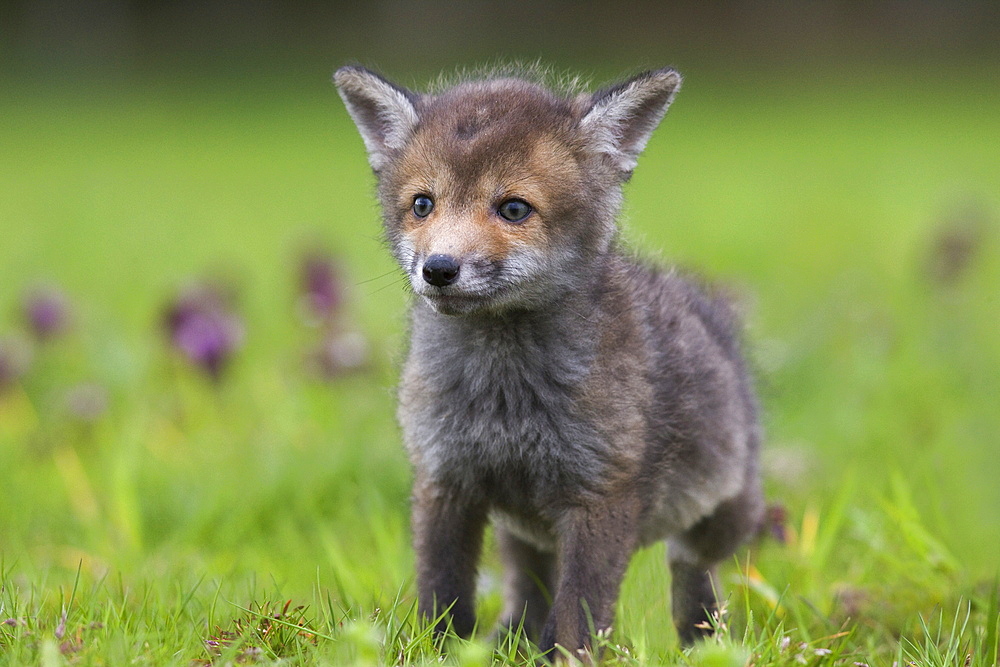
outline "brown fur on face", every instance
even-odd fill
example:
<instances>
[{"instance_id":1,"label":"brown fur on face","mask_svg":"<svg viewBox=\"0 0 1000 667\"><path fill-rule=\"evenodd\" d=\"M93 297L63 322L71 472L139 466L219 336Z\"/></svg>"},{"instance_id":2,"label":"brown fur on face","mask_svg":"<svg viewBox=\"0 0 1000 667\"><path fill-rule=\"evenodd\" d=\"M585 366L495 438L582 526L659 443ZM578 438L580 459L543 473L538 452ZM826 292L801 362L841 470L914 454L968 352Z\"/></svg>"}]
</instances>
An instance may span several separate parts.
<instances>
[{"instance_id":1,"label":"brown fur on face","mask_svg":"<svg viewBox=\"0 0 1000 667\"><path fill-rule=\"evenodd\" d=\"M573 134L574 120L571 107L545 91L516 81L503 81L471 87L470 98L455 92L425 103L420 124L414 128L412 139L381 173L380 186L386 216L386 232L401 264L410 269L412 287L439 311L452 314L508 307L513 302L533 301L553 291L550 255L555 247L588 251L579 239L587 239L588 246L597 242L587 199L578 195L586 190L582 171L588 157ZM459 282L446 290L433 289L421 280L420 267L430 256L447 255L463 266ZM503 219L498 210L510 198L527 202L533 210L525 220L514 222ZM412 212L413 201L422 196L434 201L433 211L423 219ZM518 104L508 104L520 94L530 94ZM547 115L550 123L539 127L538 118Z\"/></svg>"},{"instance_id":2,"label":"brown fur on face","mask_svg":"<svg viewBox=\"0 0 1000 667\"><path fill-rule=\"evenodd\" d=\"M392 192L401 232L420 254L452 252L460 256L477 250L490 257L505 257L515 244L545 249L549 241L550 229L573 215L566 203L572 201L582 185L578 158L566 138L551 130L539 131L536 114L550 114L556 123L567 123L566 109L542 103L524 108L497 108L497 101L517 91L516 81L485 91L479 91L471 100L457 95L457 103L449 106L447 98L437 101L433 111L422 122L387 179L392 183L385 189ZM511 197L526 200L534 212L522 223L511 224L498 217L497 206ZM436 209L424 220L412 215L411 205L419 194L433 198Z\"/></svg>"},{"instance_id":3,"label":"brown fur on face","mask_svg":"<svg viewBox=\"0 0 1000 667\"><path fill-rule=\"evenodd\" d=\"M634 550L659 539L670 543L675 623L684 642L693 641L715 603L711 571L755 531L763 509L757 465L760 432L755 401L729 307L673 272L647 268L626 256L615 245L622 186L681 81L672 69L648 72L592 94L559 95L529 80L496 76L462 83L434 96L413 93L361 68L342 68L335 80L364 139L378 183L387 241L416 294L411 313L411 344L400 387L399 419L415 471L413 523L420 614L429 619L451 606L439 624L466 635L474 626L475 575L485 524L492 519L506 567L503 625L521 624L546 652L557 643L573 652L589 647L591 622L598 630L610 627L622 577ZM517 223L501 218L500 205L513 197L530 204L532 213ZM412 208L417 197L430 197L434 208L422 219Z\"/></svg>"}]
</instances>

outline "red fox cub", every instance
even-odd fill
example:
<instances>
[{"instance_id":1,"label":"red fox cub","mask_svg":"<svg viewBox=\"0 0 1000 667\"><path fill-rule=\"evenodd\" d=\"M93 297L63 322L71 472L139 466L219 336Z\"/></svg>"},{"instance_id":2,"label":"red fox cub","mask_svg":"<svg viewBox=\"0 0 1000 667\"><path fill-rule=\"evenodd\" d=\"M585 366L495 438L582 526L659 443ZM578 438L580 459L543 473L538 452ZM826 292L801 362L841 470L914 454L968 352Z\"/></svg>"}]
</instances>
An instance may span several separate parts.
<instances>
[{"instance_id":1,"label":"red fox cub","mask_svg":"<svg viewBox=\"0 0 1000 667\"><path fill-rule=\"evenodd\" d=\"M485 525L491 520L506 568L503 625L523 625L544 651L558 644L573 652L590 647L591 628L609 628L623 575L634 551L655 541L668 540L674 620L683 642L691 642L708 627L706 614L717 608L712 571L758 529L763 510L757 461L760 437L756 404L730 307L674 273L642 265L619 248L616 221L624 184L682 81L673 69L652 70L595 93L555 93L527 74L496 74L468 80L430 95L409 91L362 67L350 66L337 70L334 80L361 135L377 179L386 239L412 290L411 342L399 393L399 419L415 472L412 514L420 614L432 619L449 608L439 624L465 636L473 631L476 574Z\"/></svg>"}]
</instances>

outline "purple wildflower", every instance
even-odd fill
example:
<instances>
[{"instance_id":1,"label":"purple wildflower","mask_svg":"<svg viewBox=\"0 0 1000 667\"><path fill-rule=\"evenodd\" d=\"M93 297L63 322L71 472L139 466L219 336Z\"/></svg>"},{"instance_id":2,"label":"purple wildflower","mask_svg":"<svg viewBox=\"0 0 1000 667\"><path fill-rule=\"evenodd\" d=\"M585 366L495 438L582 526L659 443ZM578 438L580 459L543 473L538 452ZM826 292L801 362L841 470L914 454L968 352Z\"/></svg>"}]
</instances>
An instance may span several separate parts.
<instances>
[{"instance_id":1,"label":"purple wildflower","mask_svg":"<svg viewBox=\"0 0 1000 667\"><path fill-rule=\"evenodd\" d=\"M30 365L31 359L31 346L27 341L19 338L0 338L0 392L17 382L25 373Z\"/></svg>"},{"instance_id":2,"label":"purple wildflower","mask_svg":"<svg viewBox=\"0 0 1000 667\"><path fill-rule=\"evenodd\" d=\"M66 393L65 400L66 407L69 413L78 420L85 423L95 423L106 412L108 405L108 394L104 388L97 384L91 383L82 383L72 388Z\"/></svg>"},{"instance_id":3,"label":"purple wildflower","mask_svg":"<svg viewBox=\"0 0 1000 667\"><path fill-rule=\"evenodd\" d=\"M980 201L970 200L952 207L942 219L934 235L933 242L927 264L928 273L938 286L955 288L974 266L976 261L982 254L991 220L988 209Z\"/></svg>"},{"instance_id":4,"label":"purple wildflower","mask_svg":"<svg viewBox=\"0 0 1000 667\"><path fill-rule=\"evenodd\" d=\"M774 539L781 544L787 544L788 540L787 527L788 518L786 508L780 503L770 504L766 509L764 523L763 527L770 535Z\"/></svg>"},{"instance_id":5,"label":"purple wildflower","mask_svg":"<svg viewBox=\"0 0 1000 667\"><path fill-rule=\"evenodd\" d=\"M55 287L44 286L34 288L25 295L23 302L24 316L31 331L37 340L49 340L64 332L68 328L70 320L68 300L64 293Z\"/></svg>"},{"instance_id":6,"label":"purple wildflower","mask_svg":"<svg viewBox=\"0 0 1000 667\"><path fill-rule=\"evenodd\" d=\"M306 255L302 260L300 268L300 284L302 308L307 318L313 322L329 322L335 316L343 301L343 291L336 264L331 257L321 253L315 252Z\"/></svg>"},{"instance_id":7,"label":"purple wildflower","mask_svg":"<svg viewBox=\"0 0 1000 667\"><path fill-rule=\"evenodd\" d=\"M168 308L165 320L165 327L171 343L193 364L203 369L214 380L219 380L224 369L235 351L242 345L244 333L242 321L232 310L227 299L222 291L206 286L198 286L185 292Z\"/></svg>"},{"instance_id":8,"label":"purple wildflower","mask_svg":"<svg viewBox=\"0 0 1000 667\"><path fill-rule=\"evenodd\" d=\"M368 344L365 338L357 332L334 333L330 332L320 343L311 355L310 360L312 366L319 376L328 380L349 373L359 371L365 368L368 362L369 354Z\"/></svg>"}]
</instances>

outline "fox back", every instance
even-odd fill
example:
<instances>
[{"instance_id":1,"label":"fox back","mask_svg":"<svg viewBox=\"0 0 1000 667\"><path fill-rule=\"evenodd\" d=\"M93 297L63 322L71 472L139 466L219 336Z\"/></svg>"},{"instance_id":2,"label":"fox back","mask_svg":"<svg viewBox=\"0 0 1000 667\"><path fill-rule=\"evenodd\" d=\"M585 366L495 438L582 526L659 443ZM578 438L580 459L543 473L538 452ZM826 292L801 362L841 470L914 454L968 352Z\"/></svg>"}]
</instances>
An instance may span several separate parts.
<instances>
[{"instance_id":1,"label":"fox back","mask_svg":"<svg viewBox=\"0 0 1000 667\"><path fill-rule=\"evenodd\" d=\"M574 651L589 646L589 627L609 627L621 579L633 550L655 541L669 539L675 621L682 640L694 640L715 607L713 568L755 531L763 509L756 466L760 438L756 408L730 307L676 273L643 266L618 249L616 221L624 184L681 83L680 75L669 69L644 73L596 93L559 94L528 78L497 75L466 81L435 94L417 94L358 66L337 71L336 84L364 140L377 180L388 244L412 287L411 342L400 391L399 418L415 472L413 523L420 611L439 625L466 634L474 628L474 583L484 526L491 517L507 571L502 627L524 626L545 651L558 643Z\"/></svg>"}]
</instances>

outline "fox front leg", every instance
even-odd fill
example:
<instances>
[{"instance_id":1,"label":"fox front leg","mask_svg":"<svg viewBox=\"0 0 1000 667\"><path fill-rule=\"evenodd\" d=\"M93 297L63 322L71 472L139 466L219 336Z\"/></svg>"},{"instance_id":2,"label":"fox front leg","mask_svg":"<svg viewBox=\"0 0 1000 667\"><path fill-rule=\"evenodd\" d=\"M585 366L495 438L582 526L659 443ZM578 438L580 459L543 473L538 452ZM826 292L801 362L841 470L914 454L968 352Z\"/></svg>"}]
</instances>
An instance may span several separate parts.
<instances>
[{"instance_id":1,"label":"fox front leg","mask_svg":"<svg viewBox=\"0 0 1000 667\"><path fill-rule=\"evenodd\" d=\"M552 609L541 639L540 648L556 659L560 654L550 652L556 643L577 656L581 650L590 650L591 628L599 632L611 626L615 604L626 568L637 543L637 525L639 505L635 498L603 499L591 506L572 509L560 524L558 552L559 574Z\"/></svg>"},{"instance_id":2,"label":"fox front leg","mask_svg":"<svg viewBox=\"0 0 1000 667\"><path fill-rule=\"evenodd\" d=\"M464 637L470 636L475 625L475 579L487 515L484 506L471 500L463 494L428 483L418 483L414 490L412 525L417 564L418 614L427 621L436 621L435 631L444 632L450 623L457 634Z\"/></svg>"}]
</instances>

